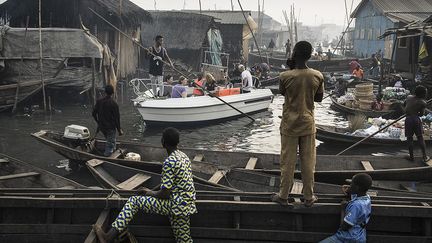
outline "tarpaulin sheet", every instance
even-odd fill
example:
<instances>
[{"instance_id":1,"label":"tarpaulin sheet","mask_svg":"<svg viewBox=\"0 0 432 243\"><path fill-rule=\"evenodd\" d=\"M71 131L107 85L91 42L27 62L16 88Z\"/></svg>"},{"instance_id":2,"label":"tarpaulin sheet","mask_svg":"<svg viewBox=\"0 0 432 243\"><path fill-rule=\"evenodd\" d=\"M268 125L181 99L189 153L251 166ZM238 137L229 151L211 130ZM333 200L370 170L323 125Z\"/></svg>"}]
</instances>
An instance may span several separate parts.
<instances>
[{"instance_id":1,"label":"tarpaulin sheet","mask_svg":"<svg viewBox=\"0 0 432 243\"><path fill-rule=\"evenodd\" d=\"M78 57L103 58L103 47L95 37L83 30L79 29L51 28L42 28L42 54L43 58L65 58ZM7 26L0 26L1 41L0 48L0 59L19 59L22 57L25 59L36 59L40 58L39 49L39 29L35 28L27 28L27 32L25 28L11 28Z\"/></svg>"}]
</instances>

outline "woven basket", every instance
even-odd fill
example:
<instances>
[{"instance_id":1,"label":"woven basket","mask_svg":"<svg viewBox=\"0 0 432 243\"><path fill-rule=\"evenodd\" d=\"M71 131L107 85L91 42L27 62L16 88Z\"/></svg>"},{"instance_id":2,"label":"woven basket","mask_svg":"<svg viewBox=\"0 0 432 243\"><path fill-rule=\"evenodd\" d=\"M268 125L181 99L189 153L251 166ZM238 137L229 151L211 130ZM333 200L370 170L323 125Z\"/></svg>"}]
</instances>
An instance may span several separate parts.
<instances>
[{"instance_id":1,"label":"woven basket","mask_svg":"<svg viewBox=\"0 0 432 243\"><path fill-rule=\"evenodd\" d=\"M355 85L356 93L373 93L373 84L371 83L365 83L361 84Z\"/></svg>"},{"instance_id":2,"label":"woven basket","mask_svg":"<svg viewBox=\"0 0 432 243\"><path fill-rule=\"evenodd\" d=\"M363 110L371 110L372 106L373 100L366 100L363 99L359 100L359 108Z\"/></svg>"}]
</instances>

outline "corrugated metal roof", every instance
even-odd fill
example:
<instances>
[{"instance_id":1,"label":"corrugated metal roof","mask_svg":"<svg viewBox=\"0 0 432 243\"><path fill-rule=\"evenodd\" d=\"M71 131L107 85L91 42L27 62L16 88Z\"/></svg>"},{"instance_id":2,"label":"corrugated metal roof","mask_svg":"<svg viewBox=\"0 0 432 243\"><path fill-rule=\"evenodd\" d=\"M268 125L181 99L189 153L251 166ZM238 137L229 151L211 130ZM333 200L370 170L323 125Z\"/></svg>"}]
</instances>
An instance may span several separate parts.
<instances>
[{"instance_id":1,"label":"corrugated metal roof","mask_svg":"<svg viewBox=\"0 0 432 243\"><path fill-rule=\"evenodd\" d=\"M422 21L432 14L432 0L362 0L355 10L353 12L350 16L355 18L357 14L360 10L366 3L370 2L381 12L385 15L394 20L395 20L407 23L414 21Z\"/></svg>"},{"instance_id":2,"label":"corrugated metal roof","mask_svg":"<svg viewBox=\"0 0 432 243\"><path fill-rule=\"evenodd\" d=\"M209 10L204 10L202 11L201 11L201 14L211 16L215 18L216 22L218 22L224 24L239 24L243 25L247 23L241 11L218 10L213 10L215 11ZM182 10L182 11L194 13L200 13L200 12L199 10ZM245 11L246 18L249 15L250 11Z\"/></svg>"}]
</instances>

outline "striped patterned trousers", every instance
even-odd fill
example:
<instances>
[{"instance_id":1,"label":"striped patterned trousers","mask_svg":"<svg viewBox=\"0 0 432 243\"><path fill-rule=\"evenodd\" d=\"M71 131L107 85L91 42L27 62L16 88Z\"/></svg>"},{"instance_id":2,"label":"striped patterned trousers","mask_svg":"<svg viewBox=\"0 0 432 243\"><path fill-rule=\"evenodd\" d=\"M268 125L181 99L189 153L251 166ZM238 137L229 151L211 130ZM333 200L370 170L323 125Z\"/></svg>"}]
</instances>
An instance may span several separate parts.
<instances>
[{"instance_id":1,"label":"striped patterned trousers","mask_svg":"<svg viewBox=\"0 0 432 243\"><path fill-rule=\"evenodd\" d=\"M116 229L119 233L120 232L124 231L129 223L133 218L136 213L140 210L142 210L146 213L154 213L169 216L170 221L173 234L177 243L193 243L190 233L190 216L180 216L172 215L170 210L172 206L172 202L169 200L159 199L154 197L148 196L131 196L128 200L124 206L114 222L112 223L112 227Z\"/></svg>"}]
</instances>

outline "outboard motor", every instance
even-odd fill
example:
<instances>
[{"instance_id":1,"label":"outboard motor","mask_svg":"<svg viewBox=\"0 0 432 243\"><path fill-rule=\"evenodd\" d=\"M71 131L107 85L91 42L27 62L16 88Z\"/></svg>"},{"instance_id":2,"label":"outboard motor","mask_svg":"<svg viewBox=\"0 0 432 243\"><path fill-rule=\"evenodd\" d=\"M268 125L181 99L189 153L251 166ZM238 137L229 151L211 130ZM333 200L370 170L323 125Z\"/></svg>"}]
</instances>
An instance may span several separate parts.
<instances>
[{"instance_id":1,"label":"outboard motor","mask_svg":"<svg viewBox=\"0 0 432 243\"><path fill-rule=\"evenodd\" d=\"M80 147L82 148L87 146L88 143L89 145L90 136L90 132L88 128L83 126L77 125L69 125L65 127L63 138L69 143L71 147L75 148Z\"/></svg>"}]
</instances>

